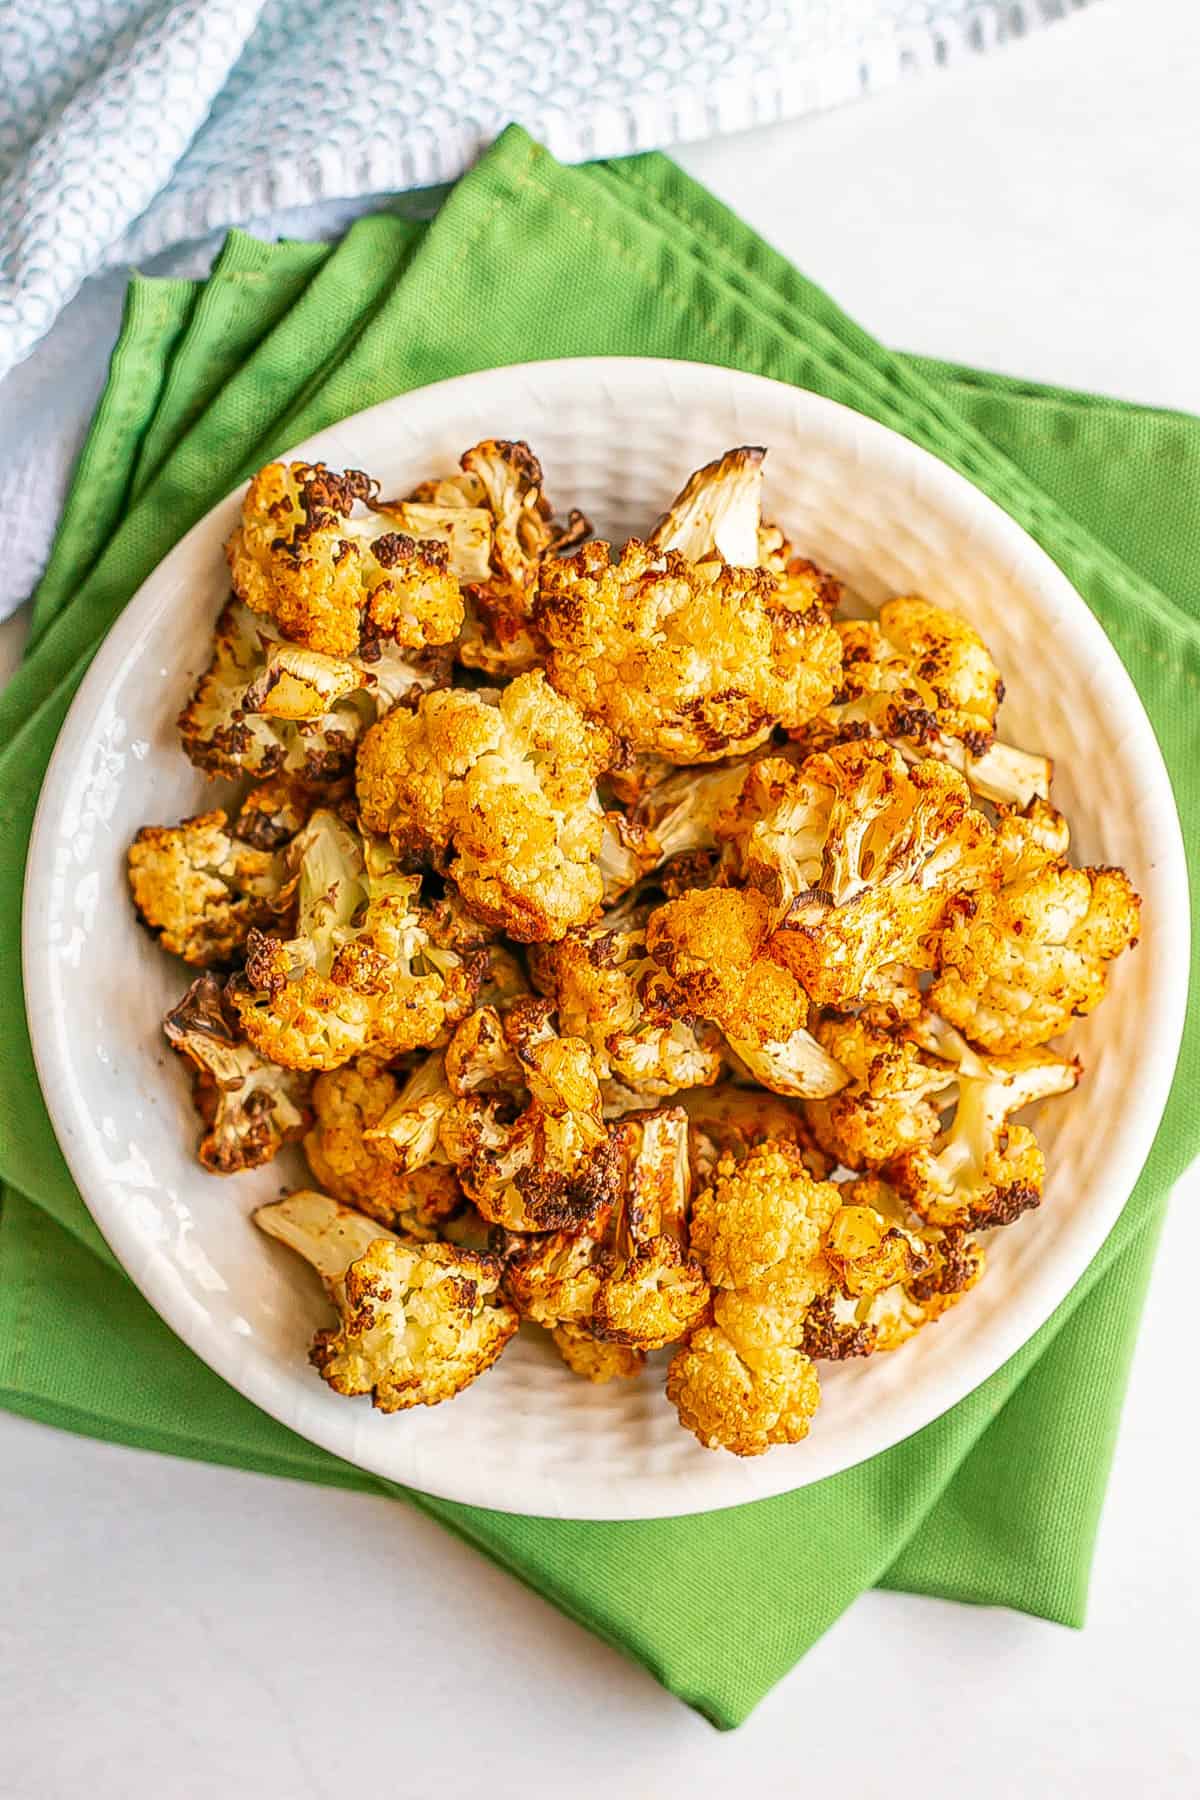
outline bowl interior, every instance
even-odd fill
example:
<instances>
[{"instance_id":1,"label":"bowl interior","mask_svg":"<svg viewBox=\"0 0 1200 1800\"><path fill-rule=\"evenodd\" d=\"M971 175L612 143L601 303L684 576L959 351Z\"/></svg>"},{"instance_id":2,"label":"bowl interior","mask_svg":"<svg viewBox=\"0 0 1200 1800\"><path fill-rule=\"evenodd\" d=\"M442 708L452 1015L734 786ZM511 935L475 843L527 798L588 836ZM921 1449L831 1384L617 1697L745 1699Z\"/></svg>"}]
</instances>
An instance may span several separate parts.
<instances>
[{"instance_id":1,"label":"bowl interior","mask_svg":"<svg viewBox=\"0 0 1200 1800\"><path fill-rule=\"evenodd\" d=\"M766 504L804 552L843 578L866 603L914 590L969 617L983 633L1008 683L1001 735L1056 759L1055 799L1070 817L1077 859L1124 864L1146 900L1143 945L1116 966L1109 1002L1071 1035L1088 1073L1078 1095L1047 1106L1038 1128L1051 1170L1044 1207L992 1239L989 1276L969 1301L897 1354L823 1372L824 1403L809 1442L748 1463L705 1452L679 1428L655 1378L597 1388L569 1377L545 1341L523 1334L492 1372L454 1404L389 1419L328 1393L306 1364L307 1339L328 1314L314 1277L249 1223L250 1209L281 1189L280 1165L229 1181L206 1176L190 1156L195 1133L184 1071L161 1037L160 1020L188 977L139 930L125 894L124 850L140 824L171 821L214 804L214 790L182 757L173 720L208 655L211 626L227 590L222 548L238 503L225 501L160 565L112 632L74 706L42 794L26 893L26 980L35 1051L58 1134L86 1201L125 1266L173 1328L227 1379L303 1435L388 1478L473 1503L561 1516L633 1517L701 1510L788 1490L846 1467L927 1423L996 1368L1037 1328L1078 1277L1116 1218L1148 1149L1170 1081L1181 1023L1187 927L1182 851L1169 785L1141 706L1107 641L1065 579L1013 523L951 471L893 434L833 404L762 379L689 365L621 360L537 365L460 379L377 407L313 439L304 454L369 470L399 493L485 435L527 436L540 455L555 504L582 506L603 536L645 531L691 469L736 442L768 444Z\"/></svg>"}]
</instances>

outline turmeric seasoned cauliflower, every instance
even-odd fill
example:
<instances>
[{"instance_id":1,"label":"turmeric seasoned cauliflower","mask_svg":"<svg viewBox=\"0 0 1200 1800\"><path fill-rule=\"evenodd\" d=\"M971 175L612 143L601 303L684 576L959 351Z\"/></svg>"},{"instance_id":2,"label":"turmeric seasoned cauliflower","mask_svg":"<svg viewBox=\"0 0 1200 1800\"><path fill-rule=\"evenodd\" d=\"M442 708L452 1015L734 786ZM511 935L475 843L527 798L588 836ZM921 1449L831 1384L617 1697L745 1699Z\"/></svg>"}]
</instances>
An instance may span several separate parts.
<instances>
[{"instance_id":1,"label":"turmeric seasoned cauliflower","mask_svg":"<svg viewBox=\"0 0 1200 1800\"><path fill-rule=\"evenodd\" d=\"M141 827L128 851L128 873L133 900L139 916L165 949L197 967L230 963L244 946L251 929L275 921L286 908L287 874L283 858L276 852L257 849L233 835L225 812L218 809L187 819L175 827Z\"/></svg>"},{"instance_id":2,"label":"turmeric seasoned cauliflower","mask_svg":"<svg viewBox=\"0 0 1200 1800\"><path fill-rule=\"evenodd\" d=\"M714 1325L697 1328L672 1358L667 1379L666 1396L676 1407L681 1425L692 1432L706 1448L726 1450L743 1457L762 1454L774 1445L799 1443L806 1437L820 1402L820 1387L815 1365L805 1353L789 1345L763 1349L740 1347L719 1327Z\"/></svg>"},{"instance_id":3,"label":"turmeric seasoned cauliflower","mask_svg":"<svg viewBox=\"0 0 1200 1800\"><path fill-rule=\"evenodd\" d=\"M646 1353L635 1348L598 1339L584 1327L572 1324L563 1324L554 1328L551 1334L554 1345L563 1361L572 1372L594 1383L601 1384L614 1379L632 1379L643 1373L646 1362Z\"/></svg>"},{"instance_id":4,"label":"turmeric seasoned cauliflower","mask_svg":"<svg viewBox=\"0 0 1200 1800\"><path fill-rule=\"evenodd\" d=\"M621 915L609 915L593 927L577 928L549 950L544 960L563 1030L590 1043L601 1079L613 1078L635 1093L658 1098L718 1081L723 1067L721 1040L715 1027L675 1016L659 966L647 955L645 931L649 908L639 908Z\"/></svg>"},{"instance_id":5,"label":"turmeric seasoned cauliflower","mask_svg":"<svg viewBox=\"0 0 1200 1800\"><path fill-rule=\"evenodd\" d=\"M687 1118L681 1109L665 1107L628 1116L613 1132L623 1178L619 1195L581 1231L557 1231L517 1247L506 1261L504 1285L522 1316L553 1329L570 1325L603 1341L647 1352L678 1340L699 1320L708 1304L709 1288L697 1259L687 1250L687 1211L690 1183Z\"/></svg>"},{"instance_id":6,"label":"turmeric seasoned cauliflower","mask_svg":"<svg viewBox=\"0 0 1200 1800\"><path fill-rule=\"evenodd\" d=\"M496 1361L517 1328L517 1314L499 1293L500 1266L495 1258L445 1243L421 1243L399 1237L325 1195L303 1190L255 1211L255 1222L263 1231L294 1249L318 1271L341 1318L336 1328L317 1331L309 1358L333 1391L346 1396L371 1395L375 1407L384 1412L437 1404L458 1394Z\"/></svg>"},{"instance_id":7,"label":"turmeric seasoned cauliflower","mask_svg":"<svg viewBox=\"0 0 1200 1800\"><path fill-rule=\"evenodd\" d=\"M357 513L356 507L370 508L377 498L378 484L360 471L333 472L322 465L270 463L253 478L243 502L241 522L230 538L227 553L234 592L247 606L274 620L283 638L332 658L353 656L363 642L384 638L414 650L451 642L463 620L463 604L444 541L419 541L402 533L380 531L374 512Z\"/></svg>"},{"instance_id":8,"label":"turmeric seasoned cauliflower","mask_svg":"<svg viewBox=\"0 0 1200 1800\"><path fill-rule=\"evenodd\" d=\"M837 1008L874 1000L893 965L929 967L933 960L932 939L943 929L963 889L975 894L999 880L991 826L971 805L968 787L958 774L932 759L908 767L895 749L876 740L843 744L808 758L797 768L772 758L751 766L738 801L723 818L721 829L737 847L744 879L767 894L775 907L771 954L789 968L816 1004Z\"/></svg>"},{"instance_id":9,"label":"turmeric seasoned cauliflower","mask_svg":"<svg viewBox=\"0 0 1200 1800\"><path fill-rule=\"evenodd\" d=\"M730 565L749 567L758 566L764 448L742 445L694 472L651 532L646 545L658 556L674 550L693 563L716 558Z\"/></svg>"},{"instance_id":10,"label":"turmeric seasoned cauliflower","mask_svg":"<svg viewBox=\"0 0 1200 1800\"><path fill-rule=\"evenodd\" d=\"M1038 1048L1002 1055L981 1056L945 1021L930 1013L911 1029L918 1042L954 1069L956 1103L952 1124L931 1143L903 1151L883 1171L911 1207L931 1225L977 1229L1008 1224L1041 1201L1045 1171L1044 1157L1031 1130L1010 1123L1012 1115L1027 1105L1073 1089L1082 1073L1078 1061Z\"/></svg>"},{"instance_id":11,"label":"turmeric seasoned cauliflower","mask_svg":"<svg viewBox=\"0 0 1200 1800\"><path fill-rule=\"evenodd\" d=\"M826 1014L813 1026L817 1039L848 1073L850 1082L832 1098L805 1101L805 1114L817 1142L837 1162L852 1170L879 1170L904 1151L931 1143L940 1130L940 1108L948 1103L955 1078L954 1068L930 1055L902 1031L887 1031L860 1015Z\"/></svg>"},{"instance_id":12,"label":"turmeric seasoned cauliflower","mask_svg":"<svg viewBox=\"0 0 1200 1800\"><path fill-rule=\"evenodd\" d=\"M871 1332L874 1352L893 1351L956 1304L981 1280L987 1266L984 1248L960 1229L943 1229L912 1220L892 1188L875 1175L845 1183L841 1191L847 1209L855 1208L858 1242L882 1244L891 1228L902 1227L910 1238L915 1234L927 1262L916 1272L906 1267L895 1283L851 1302L840 1302L838 1310L852 1315L857 1326ZM832 1261L837 1250L826 1250Z\"/></svg>"},{"instance_id":13,"label":"turmeric seasoned cauliflower","mask_svg":"<svg viewBox=\"0 0 1200 1800\"><path fill-rule=\"evenodd\" d=\"M819 605L794 610L770 572L715 562L691 563L675 550L658 556L652 548L632 539L613 563L609 545L592 541L570 558L553 559L542 568L535 620L549 646L548 673L555 687L604 724L635 753L654 753L676 763L707 762L747 751L764 742L775 725L801 726L832 698L840 668L840 644Z\"/></svg>"},{"instance_id":14,"label":"turmeric seasoned cauliflower","mask_svg":"<svg viewBox=\"0 0 1200 1800\"><path fill-rule=\"evenodd\" d=\"M502 690L449 690L424 696L414 710L398 709L370 729L358 754L358 800L367 829L389 833L399 851L432 856L448 872L471 911L523 943L561 937L571 926L588 922L599 910L603 884L598 862L604 824L594 784L611 751L607 733L586 721L572 703L554 692L540 671L518 677Z\"/></svg>"},{"instance_id":15,"label":"turmeric seasoned cauliflower","mask_svg":"<svg viewBox=\"0 0 1200 1800\"><path fill-rule=\"evenodd\" d=\"M694 1089L677 1097L689 1119L689 1147L694 1182L700 1187L709 1185L721 1157L742 1158L757 1146L768 1141L796 1147L810 1174L820 1181L828 1177L837 1159L825 1154L816 1141L800 1104L756 1086L739 1085L731 1081L722 1081L711 1087Z\"/></svg>"},{"instance_id":16,"label":"turmeric seasoned cauliflower","mask_svg":"<svg viewBox=\"0 0 1200 1800\"><path fill-rule=\"evenodd\" d=\"M265 1062L249 1045L237 1039L223 1005L221 983L213 974L199 976L164 1020L164 1031L170 1045L192 1065L192 1100L204 1128L197 1151L200 1162L213 1174L231 1174L268 1163L285 1145L303 1134L311 1117L309 1077Z\"/></svg>"},{"instance_id":17,"label":"turmeric seasoned cauliflower","mask_svg":"<svg viewBox=\"0 0 1200 1800\"><path fill-rule=\"evenodd\" d=\"M843 652L842 683L827 719L839 729L866 726L882 737L907 739L917 746L928 746L941 735L958 741L980 756L993 742L997 710L1003 695L1003 681L983 641L967 621L914 595L887 601L873 620L844 620L837 625Z\"/></svg>"},{"instance_id":18,"label":"turmeric seasoned cauliflower","mask_svg":"<svg viewBox=\"0 0 1200 1800\"><path fill-rule=\"evenodd\" d=\"M383 1142L368 1135L395 1102L402 1086L395 1074L369 1057L364 1057L316 1077L312 1089L313 1124L303 1143L313 1177L322 1190L408 1236L424 1239L440 1236L444 1226L463 1212L466 1201L452 1169L447 1162L430 1161L410 1170L388 1153Z\"/></svg>"},{"instance_id":19,"label":"turmeric seasoned cauliflower","mask_svg":"<svg viewBox=\"0 0 1200 1800\"><path fill-rule=\"evenodd\" d=\"M453 1074L460 1095L441 1113L439 1143L457 1170L463 1188L486 1219L511 1231L548 1231L583 1228L614 1196L618 1175L616 1156L603 1118L600 1088L589 1046L577 1037L560 1037L552 1025L552 1006L544 1000L516 1000L503 1015L492 1008L482 1008L460 1028L471 1054L464 1056L455 1036L446 1053L447 1074Z\"/></svg>"},{"instance_id":20,"label":"turmeric seasoned cauliflower","mask_svg":"<svg viewBox=\"0 0 1200 1800\"><path fill-rule=\"evenodd\" d=\"M809 998L795 977L773 954L772 909L765 896L753 890L715 888L688 892L651 913L646 926L646 949L668 977L665 988L669 1003L684 1017L712 1020L757 1081L776 1092L801 1096L835 1093L846 1081L845 1073L808 1031Z\"/></svg>"},{"instance_id":21,"label":"turmeric seasoned cauliflower","mask_svg":"<svg viewBox=\"0 0 1200 1800\"><path fill-rule=\"evenodd\" d=\"M288 941L254 930L249 936L245 969L230 986L231 1001L247 1040L263 1055L287 1068L332 1069L363 1053L385 1059L430 1043L469 1009L481 974L476 961L435 945L423 923L419 903L420 877L403 874L384 840L363 838L331 811L317 810L288 850L298 871L297 936Z\"/></svg>"},{"instance_id":22,"label":"turmeric seasoned cauliflower","mask_svg":"<svg viewBox=\"0 0 1200 1800\"><path fill-rule=\"evenodd\" d=\"M1040 1046L1067 1029L1073 1018L1091 1013L1107 991L1107 964L1138 941L1141 902L1124 871L1112 867L1075 868L1060 858L1006 883L998 892L980 894L976 908L953 919L939 942L940 971L928 996L933 1007L985 1050L1002 1053Z\"/></svg>"}]
</instances>

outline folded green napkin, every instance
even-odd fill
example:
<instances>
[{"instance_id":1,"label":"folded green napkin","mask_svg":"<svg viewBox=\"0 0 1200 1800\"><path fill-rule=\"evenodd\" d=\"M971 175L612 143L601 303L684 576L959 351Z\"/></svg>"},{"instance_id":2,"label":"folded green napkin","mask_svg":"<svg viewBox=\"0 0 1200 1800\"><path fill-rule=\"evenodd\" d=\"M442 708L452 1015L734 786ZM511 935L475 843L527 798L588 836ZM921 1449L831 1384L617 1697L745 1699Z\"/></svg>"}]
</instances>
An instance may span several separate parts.
<instances>
[{"instance_id":1,"label":"folded green napkin","mask_svg":"<svg viewBox=\"0 0 1200 1800\"><path fill-rule=\"evenodd\" d=\"M226 1386L173 1337L119 1271L73 1188L47 1121L32 1068L18 973L20 886L29 827L45 765L73 692L101 638L140 582L191 523L264 460L353 411L438 378L524 359L610 353L690 358L751 370L815 390L863 411L931 449L990 493L1046 547L1095 609L1139 687L1173 771L1189 847L1200 843L1200 587L1200 420L992 378L886 352L763 242L661 156L567 171L515 127L457 187L428 227L383 214L361 221L337 248L231 237L206 283L132 280L120 342L36 603L32 654L0 701L0 1176L0 1402L12 1410L100 1438L373 1492L382 1485L290 1434ZM1166 1194L1200 1141L1193 1108L1200 1031L1191 1027L1166 1119L1133 1197L1096 1262L1053 1318L1011 1362L949 1414L888 1454L798 1494L713 1515L631 1524L551 1522L406 1496L645 1667L720 1727L734 1727L864 1587L879 1585L1016 1608L1077 1625L1136 1325Z\"/></svg>"}]
</instances>

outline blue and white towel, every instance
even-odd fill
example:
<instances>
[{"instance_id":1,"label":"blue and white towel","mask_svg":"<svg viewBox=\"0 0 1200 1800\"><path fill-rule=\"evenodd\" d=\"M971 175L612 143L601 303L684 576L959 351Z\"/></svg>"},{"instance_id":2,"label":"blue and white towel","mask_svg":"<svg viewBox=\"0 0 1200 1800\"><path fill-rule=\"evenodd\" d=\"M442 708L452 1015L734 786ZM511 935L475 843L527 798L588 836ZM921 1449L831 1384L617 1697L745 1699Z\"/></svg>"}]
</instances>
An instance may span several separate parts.
<instances>
[{"instance_id":1,"label":"blue and white towel","mask_svg":"<svg viewBox=\"0 0 1200 1800\"><path fill-rule=\"evenodd\" d=\"M137 260L221 226L330 198L380 194L453 180L510 119L523 124L562 160L582 160L694 140L824 108L970 50L985 50L1078 9L1087 0L0 0L0 375L29 352L87 276L114 263Z\"/></svg>"}]
</instances>

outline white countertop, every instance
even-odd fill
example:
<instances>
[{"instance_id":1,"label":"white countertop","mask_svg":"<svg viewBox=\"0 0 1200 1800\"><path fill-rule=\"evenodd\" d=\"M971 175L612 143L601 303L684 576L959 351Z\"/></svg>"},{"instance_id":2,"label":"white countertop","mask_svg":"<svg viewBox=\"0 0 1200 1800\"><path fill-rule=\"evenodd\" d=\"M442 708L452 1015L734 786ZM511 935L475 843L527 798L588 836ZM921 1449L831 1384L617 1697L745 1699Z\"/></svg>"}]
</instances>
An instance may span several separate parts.
<instances>
[{"instance_id":1,"label":"white countertop","mask_svg":"<svg viewBox=\"0 0 1200 1800\"><path fill-rule=\"evenodd\" d=\"M0 1414L0 1795L6 1800L229 1800L334 1800L357 1790L497 1799L561 1790L577 1800L725 1797L731 1782L764 1798L825 1790L873 1800L919 1791L926 1800L1081 1794L1096 1800L1200 1793L1200 1730L1194 1673L1200 1614L1200 1542L1195 1509L1193 1219L1200 1183L1195 1170L1176 1192L1141 1337L1096 1560L1090 1621L1083 1635L1015 1615L893 1595L865 1595L736 1734L721 1737L640 1671L404 1505L93 1444ZM1111 0L1021 47L823 118L693 149L679 158L888 343L1027 376L1200 411L1198 338L1200 18L1188 0ZM0 655L16 648L20 626L0 627Z\"/></svg>"}]
</instances>

